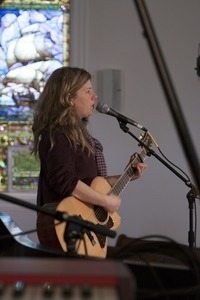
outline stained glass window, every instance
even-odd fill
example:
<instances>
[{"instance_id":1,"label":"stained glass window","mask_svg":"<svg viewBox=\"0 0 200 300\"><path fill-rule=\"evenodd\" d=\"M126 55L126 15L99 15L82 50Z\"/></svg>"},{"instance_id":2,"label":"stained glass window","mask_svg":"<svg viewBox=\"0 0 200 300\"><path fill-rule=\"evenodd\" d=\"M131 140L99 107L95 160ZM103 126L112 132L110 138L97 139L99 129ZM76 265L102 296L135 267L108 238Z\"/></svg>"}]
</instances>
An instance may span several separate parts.
<instances>
[{"instance_id":1,"label":"stained glass window","mask_svg":"<svg viewBox=\"0 0 200 300\"><path fill-rule=\"evenodd\" d=\"M25 0L6 0L0 7L0 191L8 191L8 174L14 174L7 169L13 168L13 164L8 161L8 147L15 147L30 146L32 142L32 134L31 130L32 120L32 109L40 94L49 75L56 69L64 65L69 65L69 38L70 0L65 0L61 1L57 0L46 1L38 0L31 1ZM15 186L15 189L20 191L20 187ZM18 159L21 165L23 160ZM16 150L10 152L16 154ZM29 190L27 183L26 190ZM29 187L32 191L33 186ZM22 169L22 166L17 168Z\"/></svg>"}]
</instances>

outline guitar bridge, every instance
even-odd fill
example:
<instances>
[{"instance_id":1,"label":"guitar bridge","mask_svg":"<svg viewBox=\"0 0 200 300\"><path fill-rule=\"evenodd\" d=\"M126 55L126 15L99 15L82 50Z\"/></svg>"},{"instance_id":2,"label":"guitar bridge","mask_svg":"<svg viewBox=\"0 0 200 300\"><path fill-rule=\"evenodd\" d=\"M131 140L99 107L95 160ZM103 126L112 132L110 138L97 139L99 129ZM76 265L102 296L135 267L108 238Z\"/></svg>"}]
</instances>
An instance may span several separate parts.
<instances>
[{"instance_id":1,"label":"guitar bridge","mask_svg":"<svg viewBox=\"0 0 200 300\"><path fill-rule=\"evenodd\" d=\"M93 246L97 243L96 242L93 236L90 231L86 231L86 233L90 241Z\"/></svg>"},{"instance_id":2,"label":"guitar bridge","mask_svg":"<svg viewBox=\"0 0 200 300\"><path fill-rule=\"evenodd\" d=\"M88 237L90 241L93 246L97 243L96 242L93 235L92 235L90 231L86 230L85 231L84 233L87 234ZM83 220L82 216L80 214L79 217L80 218Z\"/></svg>"}]
</instances>

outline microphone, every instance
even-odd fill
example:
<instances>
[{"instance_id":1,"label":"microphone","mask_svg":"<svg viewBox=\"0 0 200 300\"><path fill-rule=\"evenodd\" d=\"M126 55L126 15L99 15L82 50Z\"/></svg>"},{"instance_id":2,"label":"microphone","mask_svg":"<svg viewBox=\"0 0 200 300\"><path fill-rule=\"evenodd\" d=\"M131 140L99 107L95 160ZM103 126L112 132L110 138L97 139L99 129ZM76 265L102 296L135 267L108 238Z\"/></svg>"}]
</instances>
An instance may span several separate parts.
<instances>
[{"instance_id":1,"label":"microphone","mask_svg":"<svg viewBox=\"0 0 200 300\"><path fill-rule=\"evenodd\" d=\"M121 121L132 125L146 132L149 131L142 125L141 125L137 122L117 112L111 108L106 104L99 102L96 107L96 110L101 113L107 114L117 118L118 121Z\"/></svg>"}]
</instances>

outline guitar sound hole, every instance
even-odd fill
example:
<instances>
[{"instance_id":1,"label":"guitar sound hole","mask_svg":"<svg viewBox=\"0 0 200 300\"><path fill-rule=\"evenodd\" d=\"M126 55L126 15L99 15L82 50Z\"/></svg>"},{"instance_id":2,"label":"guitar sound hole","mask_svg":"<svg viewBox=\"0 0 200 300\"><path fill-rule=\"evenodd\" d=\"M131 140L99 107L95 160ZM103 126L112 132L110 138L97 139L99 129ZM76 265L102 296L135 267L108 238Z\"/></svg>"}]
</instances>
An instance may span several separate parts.
<instances>
[{"instance_id":1,"label":"guitar sound hole","mask_svg":"<svg viewBox=\"0 0 200 300\"><path fill-rule=\"evenodd\" d=\"M108 213L101 207L97 206L94 206L94 212L97 219L101 222L105 222L107 218Z\"/></svg>"}]
</instances>

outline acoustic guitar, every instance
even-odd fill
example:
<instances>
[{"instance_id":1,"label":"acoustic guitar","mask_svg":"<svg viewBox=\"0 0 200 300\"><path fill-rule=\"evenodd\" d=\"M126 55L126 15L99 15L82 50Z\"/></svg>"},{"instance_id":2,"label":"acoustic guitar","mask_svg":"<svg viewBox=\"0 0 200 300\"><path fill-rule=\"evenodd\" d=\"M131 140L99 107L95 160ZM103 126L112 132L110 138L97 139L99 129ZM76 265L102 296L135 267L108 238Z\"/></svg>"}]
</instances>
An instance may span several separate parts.
<instances>
[{"instance_id":1,"label":"acoustic guitar","mask_svg":"<svg viewBox=\"0 0 200 300\"><path fill-rule=\"evenodd\" d=\"M78 216L86 221L105 226L106 229L116 230L120 226L121 218L117 212L109 213L101 207L88 204L79 200L72 196L65 198L60 202L56 204L52 204L52 207L58 211L65 212L70 216ZM118 196L119 196L128 184L134 174L134 168L139 162L143 162L149 153L146 149L150 149L152 145L152 139L148 131L139 136L143 144L141 154L136 153L133 160L128 164L123 173L112 188L110 186L106 179L101 177L97 177L92 181L91 186L95 190L105 194L113 193ZM76 254L105 258L107 254L107 237L94 232L86 231L81 238L76 241ZM55 230L57 238L62 249L66 252L68 251L65 239L64 238L64 233L67 225L65 222L61 223L54 219ZM46 244L46 238L44 234L42 234L42 228L47 226L46 221L44 224L43 220L45 220L44 215L39 213L38 216L37 224L39 239L42 244ZM46 208L48 208L47 204Z\"/></svg>"}]
</instances>

